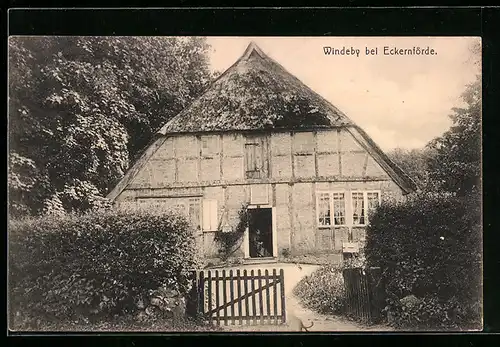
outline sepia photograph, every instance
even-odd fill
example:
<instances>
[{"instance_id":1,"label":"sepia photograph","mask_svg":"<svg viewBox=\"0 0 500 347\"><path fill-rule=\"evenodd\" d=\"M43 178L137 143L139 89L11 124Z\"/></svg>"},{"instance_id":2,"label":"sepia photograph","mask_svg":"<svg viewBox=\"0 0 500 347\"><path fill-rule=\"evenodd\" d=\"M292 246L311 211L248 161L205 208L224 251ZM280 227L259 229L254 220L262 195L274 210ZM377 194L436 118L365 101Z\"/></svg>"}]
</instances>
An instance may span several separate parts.
<instances>
[{"instance_id":1,"label":"sepia photograph","mask_svg":"<svg viewBox=\"0 0 500 347\"><path fill-rule=\"evenodd\" d=\"M8 45L8 329L15 332L297 332L322 332L479 331L483 329L483 294L481 133L482 107L481 37L426 37L66 36L9 36Z\"/></svg>"}]
</instances>

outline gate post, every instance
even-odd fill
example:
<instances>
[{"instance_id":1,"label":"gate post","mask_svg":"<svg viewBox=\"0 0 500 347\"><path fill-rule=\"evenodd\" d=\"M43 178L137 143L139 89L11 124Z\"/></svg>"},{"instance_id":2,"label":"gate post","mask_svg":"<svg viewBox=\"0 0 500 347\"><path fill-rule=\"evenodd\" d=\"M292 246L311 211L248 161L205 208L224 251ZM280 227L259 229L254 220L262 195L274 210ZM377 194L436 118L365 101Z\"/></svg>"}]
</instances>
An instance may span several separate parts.
<instances>
[{"instance_id":1,"label":"gate post","mask_svg":"<svg viewBox=\"0 0 500 347\"><path fill-rule=\"evenodd\" d=\"M204 288L204 271L193 270L191 273L190 280L192 285L191 290L187 293L186 308L186 312L190 317L197 318L204 313L204 295L205 297Z\"/></svg>"},{"instance_id":2,"label":"gate post","mask_svg":"<svg viewBox=\"0 0 500 347\"><path fill-rule=\"evenodd\" d=\"M369 276L368 276L370 291L369 289L370 301L371 315L373 323L378 323L381 318L381 313L384 307L385 301L385 291L381 268L379 267L370 267L368 270Z\"/></svg>"},{"instance_id":3,"label":"gate post","mask_svg":"<svg viewBox=\"0 0 500 347\"><path fill-rule=\"evenodd\" d=\"M198 304L199 298L197 278L197 271L193 269L190 273L189 281L191 282L191 287L190 291L186 294L186 311L187 315L194 318L197 316L199 303Z\"/></svg>"},{"instance_id":4,"label":"gate post","mask_svg":"<svg viewBox=\"0 0 500 347\"><path fill-rule=\"evenodd\" d=\"M198 293L197 300L197 314L201 315L204 314L204 301L205 295L204 291L205 287L204 277L204 273L205 272L201 271L200 272L196 274L198 275L196 279L197 285L197 295Z\"/></svg>"},{"instance_id":5,"label":"gate post","mask_svg":"<svg viewBox=\"0 0 500 347\"><path fill-rule=\"evenodd\" d=\"M282 319L282 324L286 323L286 302L285 298L284 275L284 270L282 269L280 269L279 275L280 281L280 285L281 291L280 295L281 299Z\"/></svg>"}]
</instances>

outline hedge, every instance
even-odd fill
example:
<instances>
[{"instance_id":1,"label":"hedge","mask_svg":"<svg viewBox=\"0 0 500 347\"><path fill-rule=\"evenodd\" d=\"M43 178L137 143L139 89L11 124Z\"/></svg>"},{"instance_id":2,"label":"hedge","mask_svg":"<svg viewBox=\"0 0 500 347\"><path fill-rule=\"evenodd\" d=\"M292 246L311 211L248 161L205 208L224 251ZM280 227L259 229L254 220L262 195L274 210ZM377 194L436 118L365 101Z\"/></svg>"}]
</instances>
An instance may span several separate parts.
<instances>
[{"instance_id":1,"label":"hedge","mask_svg":"<svg viewBox=\"0 0 500 347\"><path fill-rule=\"evenodd\" d=\"M90 320L130 314L137 310L137 302L146 299L150 293L162 285L186 293L190 288L190 271L198 265L194 234L185 218L177 215L156 215L138 212L103 212L79 216L49 217L9 222L9 304L14 326L28 322L32 325L44 321Z\"/></svg>"},{"instance_id":2,"label":"hedge","mask_svg":"<svg viewBox=\"0 0 500 347\"><path fill-rule=\"evenodd\" d=\"M389 297L389 304L387 309L397 321L395 323L407 327L452 327L479 326L481 319L481 280L482 269L481 262L482 238L480 200L470 196L468 200L447 196L418 195L410 198L406 202L382 204L370 219L371 223L367 230L367 240L365 248L365 254L369 266L380 266L384 271L384 279ZM409 315L409 309L400 304L400 300L413 294L420 301ZM431 307L439 312L429 312Z\"/></svg>"}]
</instances>

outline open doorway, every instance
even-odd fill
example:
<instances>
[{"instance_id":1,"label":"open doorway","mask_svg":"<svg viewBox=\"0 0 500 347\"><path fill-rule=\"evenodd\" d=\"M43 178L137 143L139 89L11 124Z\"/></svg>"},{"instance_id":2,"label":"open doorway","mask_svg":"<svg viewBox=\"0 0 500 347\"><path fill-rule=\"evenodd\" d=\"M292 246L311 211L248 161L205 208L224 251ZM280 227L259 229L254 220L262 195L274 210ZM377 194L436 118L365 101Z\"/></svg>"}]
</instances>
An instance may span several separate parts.
<instances>
[{"instance_id":1,"label":"open doorway","mask_svg":"<svg viewBox=\"0 0 500 347\"><path fill-rule=\"evenodd\" d=\"M272 214L272 208L255 208L251 209L248 209L249 219L249 254L250 258L258 258L273 257L273 237Z\"/></svg>"}]
</instances>

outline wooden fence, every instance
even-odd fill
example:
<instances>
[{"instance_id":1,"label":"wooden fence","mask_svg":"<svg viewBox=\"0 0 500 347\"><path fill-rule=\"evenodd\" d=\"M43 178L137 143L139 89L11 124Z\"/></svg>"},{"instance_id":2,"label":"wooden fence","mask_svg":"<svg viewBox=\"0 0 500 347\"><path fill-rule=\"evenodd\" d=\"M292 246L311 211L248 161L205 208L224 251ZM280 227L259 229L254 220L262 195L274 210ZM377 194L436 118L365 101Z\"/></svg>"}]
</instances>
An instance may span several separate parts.
<instances>
[{"instance_id":1,"label":"wooden fence","mask_svg":"<svg viewBox=\"0 0 500 347\"><path fill-rule=\"evenodd\" d=\"M346 314L359 321L366 323L377 323L381 317L381 312L385 303L385 295L380 268L370 268L366 269L358 268L352 268L343 270L344 283L346 292Z\"/></svg>"},{"instance_id":2,"label":"wooden fence","mask_svg":"<svg viewBox=\"0 0 500 347\"><path fill-rule=\"evenodd\" d=\"M217 325L233 325L280 324L286 322L284 275L283 268L278 272L274 268L271 275L267 269L263 274L261 269L256 271L238 270L221 271L217 270L200 271L197 277L198 311Z\"/></svg>"}]
</instances>

